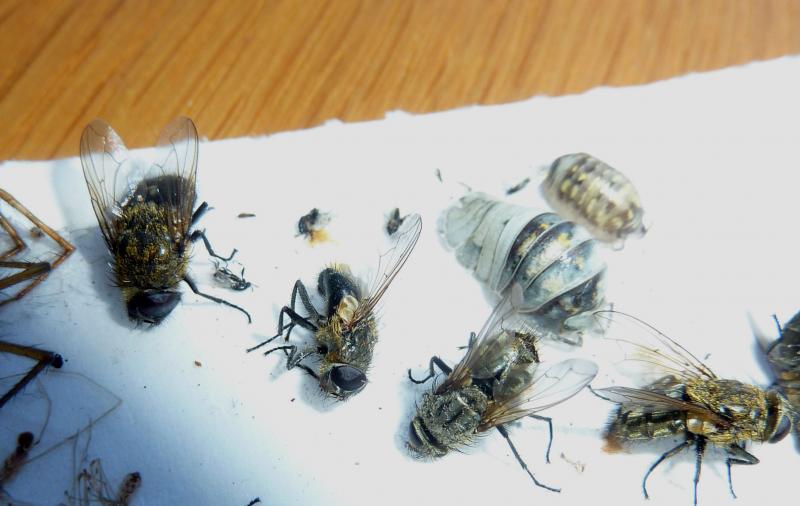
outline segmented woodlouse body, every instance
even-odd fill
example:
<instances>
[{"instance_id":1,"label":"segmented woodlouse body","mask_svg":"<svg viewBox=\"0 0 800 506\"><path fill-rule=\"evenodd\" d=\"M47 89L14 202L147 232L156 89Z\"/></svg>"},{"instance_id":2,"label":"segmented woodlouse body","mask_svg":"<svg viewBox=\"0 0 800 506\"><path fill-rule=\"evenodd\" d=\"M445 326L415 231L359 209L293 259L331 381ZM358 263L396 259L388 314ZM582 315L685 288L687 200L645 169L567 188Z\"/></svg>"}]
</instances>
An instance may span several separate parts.
<instances>
[{"instance_id":1,"label":"segmented woodlouse body","mask_svg":"<svg viewBox=\"0 0 800 506\"><path fill-rule=\"evenodd\" d=\"M455 249L457 260L497 295L504 295L513 283L520 283L524 299L516 310L531 316L530 320L537 334L579 344L583 321L592 318L578 318L603 305L606 265L599 251L599 245L584 229L554 213L540 213L535 210L502 202L482 193L470 193L444 212L440 221L440 230L447 245Z\"/></svg>"},{"instance_id":2,"label":"segmented woodlouse body","mask_svg":"<svg viewBox=\"0 0 800 506\"><path fill-rule=\"evenodd\" d=\"M583 153L563 155L552 163L541 186L542 193L549 204L556 212L587 228L596 239L604 242L621 244L629 236L643 235L646 231L643 221L643 210L638 192L629 179L616 169L590 155Z\"/></svg>"}]
</instances>

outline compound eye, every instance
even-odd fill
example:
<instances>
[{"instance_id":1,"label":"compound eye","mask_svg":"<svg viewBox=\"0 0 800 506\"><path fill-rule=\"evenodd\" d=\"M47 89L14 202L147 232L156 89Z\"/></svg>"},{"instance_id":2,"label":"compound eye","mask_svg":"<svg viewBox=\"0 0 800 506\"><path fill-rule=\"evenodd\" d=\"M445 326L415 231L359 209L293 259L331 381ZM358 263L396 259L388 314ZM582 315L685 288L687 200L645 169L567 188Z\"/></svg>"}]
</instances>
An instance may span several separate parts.
<instances>
[{"instance_id":1,"label":"compound eye","mask_svg":"<svg viewBox=\"0 0 800 506\"><path fill-rule=\"evenodd\" d=\"M354 392L363 388L367 380L363 371L351 366L344 365L335 367L331 370L330 377L331 381L341 390L347 392Z\"/></svg>"},{"instance_id":2,"label":"compound eye","mask_svg":"<svg viewBox=\"0 0 800 506\"><path fill-rule=\"evenodd\" d=\"M139 292L132 297L128 302L128 311L129 317L133 320L147 323L156 324L160 323L176 306L180 300L180 292L164 291L156 290L158 291L147 291Z\"/></svg>"},{"instance_id":3,"label":"compound eye","mask_svg":"<svg viewBox=\"0 0 800 506\"><path fill-rule=\"evenodd\" d=\"M770 439L769 438L769 443L775 443L781 440L791 431L792 427L792 422L789 416L783 415L774 433Z\"/></svg>"}]
</instances>

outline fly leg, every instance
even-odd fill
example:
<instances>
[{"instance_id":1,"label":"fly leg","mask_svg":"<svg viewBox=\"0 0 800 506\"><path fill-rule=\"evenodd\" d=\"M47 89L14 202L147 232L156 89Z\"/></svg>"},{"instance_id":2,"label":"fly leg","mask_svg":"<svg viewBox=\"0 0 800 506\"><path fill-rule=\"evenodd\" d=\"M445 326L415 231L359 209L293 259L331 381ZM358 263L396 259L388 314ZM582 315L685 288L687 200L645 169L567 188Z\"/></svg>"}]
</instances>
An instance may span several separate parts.
<instances>
[{"instance_id":1,"label":"fly leg","mask_svg":"<svg viewBox=\"0 0 800 506\"><path fill-rule=\"evenodd\" d=\"M426 382L435 376L434 365L438 366L441 371L449 375L453 370L448 366L437 356L432 356L429 362L429 373L426 377L421 380L417 380L413 378L410 368L408 371L408 376L411 381L416 384L422 384Z\"/></svg>"},{"instance_id":2,"label":"fly leg","mask_svg":"<svg viewBox=\"0 0 800 506\"><path fill-rule=\"evenodd\" d=\"M250 314L245 310L239 306L219 298L200 292L193 280L187 275L184 275L183 279L194 293L200 296L213 301L233 308L238 310L244 314L248 318L248 323L253 323Z\"/></svg>"},{"instance_id":3,"label":"fly leg","mask_svg":"<svg viewBox=\"0 0 800 506\"><path fill-rule=\"evenodd\" d=\"M0 398L0 409L13 397L20 391L42 371L49 366L57 368L61 368L63 364L63 359L59 354L31 347L24 346L2 341L0 341L0 352L9 353L30 358L38 361L13 387Z\"/></svg>"},{"instance_id":4,"label":"fly leg","mask_svg":"<svg viewBox=\"0 0 800 506\"><path fill-rule=\"evenodd\" d=\"M702 436L697 438L696 445L696 467L694 479L694 505L697 506L697 488L699 481L700 477L702 460L704 453L706 445L706 439Z\"/></svg>"},{"instance_id":5,"label":"fly leg","mask_svg":"<svg viewBox=\"0 0 800 506\"><path fill-rule=\"evenodd\" d=\"M546 462L550 464L550 452L552 444L553 438L553 433L552 420L550 417L546 417L534 414L529 415L529 417L533 418L547 422L549 430L549 440L547 449L546 454Z\"/></svg>"},{"instance_id":6,"label":"fly leg","mask_svg":"<svg viewBox=\"0 0 800 506\"><path fill-rule=\"evenodd\" d=\"M537 486L544 488L553 492L560 492L560 489L553 488L544 484L539 482L531 472L526 464L522 459L517 450L510 439L507 431L503 425L498 425L496 428L507 441L516 459L521 466L529 475Z\"/></svg>"},{"instance_id":7,"label":"fly leg","mask_svg":"<svg viewBox=\"0 0 800 506\"><path fill-rule=\"evenodd\" d=\"M231 254L227 257L223 257L215 253L211 246L211 245L205 234L205 230L195 230L190 236L189 238L191 242L195 242L200 238L203 242L205 247L210 256L217 258L224 261L230 261L234 257L238 250L234 248Z\"/></svg>"},{"instance_id":8,"label":"fly leg","mask_svg":"<svg viewBox=\"0 0 800 506\"><path fill-rule=\"evenodd\" d=\"M737 498L732 485L731 468L733 464L746 465L754 465L759 463L759 459L745 450L744 448L736 444L732 444L727 449L728 457L726 461L729 486L730 492L733 498Z\"/></svg>"},{"instance_id":9,"label":"fly leg","mask_svg":"<svg viewBox=\"0 0 800 506\"><path fill-rule=\"evenodd\" d=\"M264 353L264 356L278 350L283 350L285 353L288 352L287 359L287 370L290 370L296 367L298 367L302 369L313 377L318 380L320 376L307 366L301 363L302 360L318 351L314 348L307 348L302 351L298 351L298 347L295 345L283 345L271 349Z\"/></svg>"},{"instance_id":10,"label":"fly leg","mask_svg":"<svg viewBox=\"0 0 800 506\"><path fill-rule=\"evenodd\" d=\"M471 332L467 346L462 346L457 349L461 350L464 349L468 349L472 347L474 342L477 337L475 333L476 332Z\"/></svg>"},{"instance_id":11,"label":"fly leg","mask_svg":"<svg viewBox=\"0 0 800 506\"><path fill-rule=\"evenodd\" d=\"M311 321L310 318L317 322L322 318L311 303L306 289L300 280L297 280L293 289L290 304L290 306L284 306L279 313L278 328L278 333L260 344L245 350L249 353L271 342L281 336L288 329L285 341L288 341L291 332L296 325L314 332L318 331L318 325ZM311 313L309 319L300 315L295 311L296 297L299 292L301 301L308 312ZM291 321L284 326L283 319L284 315L288 315Z\"/></svg>"},{"instance_id":12,"label":"fly leg","mask_svg":"<svg viewBox=\"0 0 800 506\"><path fill-rule=\"evenodd\" d=\"M649 468L644 477L642 483L642 488L645 499L649 499L649 495L646 486L647 480L650 474L654 471L657 466L667 459L676 455L686 448L695 443L693 438L689 437L687 440L661 455L657 461Z\"/></svg>"}]
</instances>

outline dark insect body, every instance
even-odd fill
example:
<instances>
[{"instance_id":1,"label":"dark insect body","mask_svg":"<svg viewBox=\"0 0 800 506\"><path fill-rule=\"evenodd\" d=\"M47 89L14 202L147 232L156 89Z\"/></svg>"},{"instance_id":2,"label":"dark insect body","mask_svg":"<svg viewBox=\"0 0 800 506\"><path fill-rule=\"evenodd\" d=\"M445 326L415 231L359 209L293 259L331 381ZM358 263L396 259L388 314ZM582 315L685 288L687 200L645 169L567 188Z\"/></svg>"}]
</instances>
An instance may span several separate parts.
<instances>
[{"instance_id":1,"label":"dark insect body","mask_svg":"<svg viewBox=\"0 0 800 506\"><path fill-rule=\"evenodd\" d=\"M36 364L10 389L0 397L0 409L12 398L18 393L40 373L48 367L61 368L64 362L63 358L59 354L52 352L8 342L0 341L0 353L8 353L29 358L36 360Z\"/></svg>"},{"instance_id":2,"label":"dark insect body","mask_svg":"<svg viewBox=\"0 0 800 506\"><path fill-rule=\"evenodd\" d=\"M795 434L800 445L800 427L798 423L800 419L800 312L798 312L782 327L778 323L778 328L780 337L769 345L765 351L769 362L776 377L776 381L780 389L794 410L795 424Z\"/></svg>"},{"instance_id":3,"label":"dark insect body","mask_svg":"<svg viewBox=\"0 0 800 506\"><path fill-rule=\"evenodd\" d=\"M28 285L14 295L1 301L0 306L22 298L45 279L49 273L65 260L74 251L75 247L34 215L10 194L4 190L0 188L0 198L17 211L34 225L31 231L33 237L38 239L44 234L55 242L62 250L52 262L26 262L9 260L27 247L21 236L6 218L0 212L0 226L6 233L14 245L0 254L0 268L18 270L20 271L0 279L0 289L4 289L26 281L32 280ZM37 234L32 233L35 229Z\"/></svg>"},{"instance_id":4,"label":"dark insect body","mask_svg":"<svg viewBox=\"0 0 800 506\"><path fill-rule=\"evenodd\" d=\"M386 224L386 231L389 236L391 236L395 234L402 224L405 218L400 216L400 212L399 208L395 208L390 214Z\"/></svg>"},{"instance_id":5,"label":"dark insect body","mask_svg":"<svg viewBox=\"0 0 800 506\"><path fill-rule=\"evenodd\" d=\"M0 471L0 490L2 490L2 486L11 480L17 473L24 464L28 458L29 452L34 442L34 435L30 432L24 432L19 434L17 441L17 446L13 452L6 458Z\"/></svg>"},{"instance_id":6,"label":"dark insect body","mask_svg":"<svg viewBox=\"0 0 800 506\"><path fill-rule=\"evenodd\" d=\"M504 299L495 310L478 335L471 334L467 354L452 370L437 356L432 357L429 364L429 374L421 380L414 380L409 369L409 379L416 384L423 383L434 377L436 365L446 376L444 381L424 396L410 425L409 448L420 457L438 458L469 445L481 434L495 427L507 441L518 462L537 486L556 492L561 491L543 484L534 477L510 440L505 424L528 416L547 421L551 433L547 451L548 463L552 436L552 423L550 418L539 416L537 412L562 402L575 395L595 377L598 368L594 363L578 359L567 360L548 367L540 367L535 336L525 329L505 328L512 309Z\"/></svg>"},{"instance_id":7,"label":"dark insect body","mask_svg":"<svg viewBox=\"0 0 800 506\"><path fill-rule=\"evenodd\" d=\"M189 118L179 118L164 130L158 143L164 160L144 170L128 160L128 152L116 132L103 120L95 120L86 127L81 138L80 149L84 174L94 210L107 247L113 258L113 270L117 284L122 290L129 318L137 322L159 324L179 303L181 295L176 286L183 280L197 295L242 311L251 320L246 310L224 300L200 292L187 273L191 243L202 240L209 254L224 261L231 260L236 250L227 258L217 255L211 247L204 230L189 231L209 208L205 201L195 209L198 142L196 127Z\"/></svg>"},{"instance_id":8,"label":"dark insect body","mask_svg":"<svg viewBox=\"0 0 800 506\"><path fill-rule=\"evenodd\" d=\"M297 225L298 235L304 236L312 244L322 242L328 239L328 235L323 228L330 220L330 215L320 212L318 208L313 208L310 212L300 218Z\"/></svg>"},{"instance_id":9,"label":"dark insect body","mask_svg":"<svg viewBox=\"0 0 800 506\"><path fill-rule=\"evenodd\" d=\"M540 213L535 210L502 202L481 193L470 193L460 199L459 203L447 209L440 219L440 232L448 246L454 248L457 261L470 271L494 293L502 297L516 284L522 287L522 300L516 310L529 316L528 321L537 335L580 345L586 322L592 323L591 312L604 304L606 264L599 251L599 245L581 227L553 213Z\"/></svg>"},{"instance_id":10,"label":"dark insect body","mask_svg":"<svg viewBox=\"0 0 800 506\"><path fill-rule=\"evenodd\" d=\"M694 445L696 456L696 466L694 482L694 503L697 504L697 489L703 455L708 444L716 445L725 451L730 491L735 498L731 478L731 466L735 464L754 465L760 461L746 450L744 445L749 441L774 443L784 438L792 429L791 409L785 398L775 389L764 389L734 380L719 378L697 358L677 343L640 320L622 313L599 312L597 316L604 318L611 313L612 323L607 332L611 340L627 353L624 362L644 364L648 374L661 374L658 379L639 388L617 386L593 390L598 396L620 405L611 417L605 431L606 449L612 452L620 450L628 443L645 442L660 438L684 437L684 441L661 456L648 470L642 483L643 493L647 497L646 481L650 474L661 462Z\"/></svg>"},{"instance_id":11,"label":"dark insect body","mask_svg":"<svg viewBox=\"0 0 800 506\"><path fill-rule=\"evenodd\" d=\"M511 195L520 191L526 187L530 183L530 179L531 178L527 177L515 185L511 187L506 190L506 195Z\"/></svg>"},{"instance_id":12,"label":"dark insect body","mask_svg":"<svg viewBox=\"0 0 800 506\"><path fill-rule=\"evenodd\" d=\"M379 267L374 288L367 287L354 277L347 266L338 263L326 268L318 275L317 290L325 301L325 309L320 313L312 304L305 286L300 280L296 282L292 292L290 305L283 307L279 315L278 333L266 341L246 351L251 352L271 342L286 333L287 342L294 327L298 326L314 332L315 344L301 348L296 345L281 345L268 350L265 355L282 349L287 355L287 369L299 367L318 380L323 391L343 401L361 391L367 384L367 373L378 337L375 310L377 304L412 252L421 232L421 218L417 215L411 215L397 235L397 239L386 263ZM320 368L316 371L300 362L312 355L320 357ZM297 296L309 315L302 316L296 312ZM284 326L284 316L292 320Z\"/></svg>"},{"instance_id":13,"label":"dark insect body","mask_svg":"<svg viewBox=\"0 0 800 506\"><path fill-rule=\"evenodd\" d=\"M214 274L214 279L221 285L235 291L243 291L252 286L252 284L244 278L245 269L243 265L239 275L236 274L227 267L227 262L224 263L215 261L216 268Z\"/></svg>"},{"instance_id":14,"label":"dark insect body","mask_svg":"<svg viewBox=\"0 0 800 506\"><path fill-rule=\"evenodd\" d=\"M596 239L606 242L621 244L630 235L645 235L646 230L643 224L643 210L638 193L633 185L622 173L605 163L585 153L579 153L561 156L553 162L541 186L542 192L550 205L556 212L587 228Z\"/></svg>"}]
</instances>

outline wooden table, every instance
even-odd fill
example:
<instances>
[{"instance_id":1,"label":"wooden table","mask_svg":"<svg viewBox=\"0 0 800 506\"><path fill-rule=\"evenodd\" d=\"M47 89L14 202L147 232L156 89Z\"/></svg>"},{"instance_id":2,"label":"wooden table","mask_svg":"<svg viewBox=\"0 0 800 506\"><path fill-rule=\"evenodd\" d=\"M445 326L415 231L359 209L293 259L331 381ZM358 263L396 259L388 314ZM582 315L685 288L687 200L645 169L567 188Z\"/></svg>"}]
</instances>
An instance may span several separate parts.
<instances>
[{"instance_id":1,"label":"wooden table","mask_svg":"<svg viewBox=\"0 0 800 506\"><path fill-rule=\"evenodd\" d=\"M194 117L203 136L213 139L310 127L333 117L349 121L380 118L388 110L435 111L469 104L510 102L535 95L576 93L598 85L630 85L800 52L800 0L571 0L545 1L433 0L411 1L357 0L295 0L255 2L75 0L63 1L0 0L0 158L50 158L76 154L81 130L96 115L107 119L133 148L153 143L163 125L178 114Z\"/></svg>"}]
</instances>

